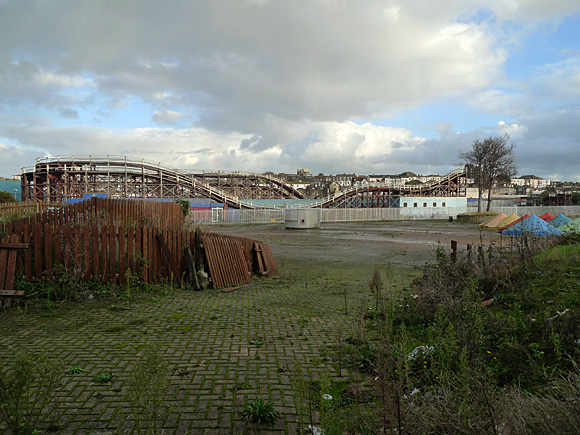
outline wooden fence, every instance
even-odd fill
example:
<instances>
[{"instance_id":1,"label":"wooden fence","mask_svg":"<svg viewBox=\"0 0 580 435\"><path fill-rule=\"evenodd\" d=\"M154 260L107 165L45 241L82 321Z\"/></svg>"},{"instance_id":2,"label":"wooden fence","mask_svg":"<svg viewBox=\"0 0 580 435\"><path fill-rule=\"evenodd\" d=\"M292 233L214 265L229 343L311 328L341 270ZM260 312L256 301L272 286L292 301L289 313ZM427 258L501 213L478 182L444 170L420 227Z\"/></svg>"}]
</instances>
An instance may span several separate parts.
<instances>
[{"instance_id":1,"label":"wooden fence","mask_svg":"<svg viewBox=\"0 0 580 435\"><path fill-rule=\"evenodd\" d=\"M94 197L84 201L73 204L69 204L59 208L51 207L33 216L22 218L19 222L29 224L53 225L76 224L128 226L145 226L169 228L173 229L182 228L184 220L182 208L179 204L172 202L161 202L140 200L113 199Z\"/></svg>"},{"instance_id":2,"label":"wooden fence","mask_svg":"<svg viewBox=\"0 0 580 435\"><path fill-rule=\"evenodd\" d=\"M269 245L250 239L177 229L107 225L79 225L47 223L26 223L20 221L6 224L4 230L14 243L23 243L31 248L17 252L16 272L29 281L56 280L64 276L81 281L95 281L114 284L126 284L132 275L150 284L170 281L183 283L183 279L196 286L196 272L203 269L209 274L213 288L249 283L252 272L264 277L279 275Z\"/></svg>"},{"instance_id":3,"label":"wooden fence","mask_svg":"<svg viewBox=\"0 0 580 435\"><path fill-rule=\"evenodd\" d=\"M30 249L18 253L18 258L16 272L21 274L26 280L33 281L58 279L64 274L82 281L96 281L125 284L129 274L139 276L144 282L152 284L173 278L176 282L180 279L184 269L182 254L186 247L193 244L194 233L182 230L162 229L151 227L141 227L106 225L62 225L18 222L6 225L5 230L8 234L16 234L20 242L30 244Z\"/></svg>"}]
</instances>

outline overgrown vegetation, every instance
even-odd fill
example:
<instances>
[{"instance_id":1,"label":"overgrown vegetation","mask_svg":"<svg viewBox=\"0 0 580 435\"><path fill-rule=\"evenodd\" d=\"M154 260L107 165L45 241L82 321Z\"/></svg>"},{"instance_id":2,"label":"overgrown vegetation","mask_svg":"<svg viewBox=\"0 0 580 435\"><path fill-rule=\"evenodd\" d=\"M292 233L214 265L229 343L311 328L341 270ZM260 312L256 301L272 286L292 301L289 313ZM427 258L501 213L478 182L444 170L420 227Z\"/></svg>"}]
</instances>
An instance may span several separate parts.
<instances>
[{"instance_id":1,"label":"overgrown vegetation","mask_svg":"<svg viewBox=\"0 0 580 435\"><path fill-rule=\"evenodd\" d=\"M180 199L178 199L174 201L179 204L181 206L183 213L184 217L186 217L189 213L190 209L190 205L189 201Z\"/></svg>"},{"instance_id":2,"label":"overgrown vegetation","mask_svg":"<svg viewBox=\"0 0 580 435\"><path fill-rule=\"evenodd\" d=\"M15 354L10 364L3 362L0 366L0 421L4 421L13 434L24 435L38 433L42 429L49 429L54 430L58 429L58 421L61 415L60 406L54 391L60 386L60 379L62 375L62 367L60 363L50 359L45 355L35 355L25 349Z\"/></svg>"},{"instance_id":3,"label":"overgrown vegetation","mask_svg":"<svg viewBox=\"0 0 580 435\"><path fill-rule=\"evenodd\" d=\"M165 396L169 384L168 379L168 370L167 363L161 355L158 344L152 344L146 347L143 355L140 360L136 363L131 375L129 382L129 389L126 396L131 408L131 412L135 422L135 428L138 434L158 434L159 433L162 412L165 408Z\"/></svg>"},{"instance_id":4,"label":"overgrown vegetation","mask_svg":"<svg viewBox=\"0 0 580 435\"><path fill-rule=\"evenodd\" d=\"M350 432L335 421L331 424L320 418L325 433L334 433L334 427L340 427L343 433L435 433L458 434L486 433L499 434L544 433L569 433L578 425L580 385L580 371L576 365L580 348L580 243L572 238L561 240L558 246L544 238L523 237L514 241L513 249L502 253L495 247L483 248L452 262L442 249L438 249L436 264L425 267L422 277L415 280L406 294L387 292L381 295L382 279L376 270L368 283L373 297L372 308L358 314L352 333L343 343L337 343L337 350L346 355L351 367L367 373L374 379L374 427ZM343 420L354 421L355 417L346 413ZM324 416L324 403L318 407Z\"/></svg>"}]
</instances>

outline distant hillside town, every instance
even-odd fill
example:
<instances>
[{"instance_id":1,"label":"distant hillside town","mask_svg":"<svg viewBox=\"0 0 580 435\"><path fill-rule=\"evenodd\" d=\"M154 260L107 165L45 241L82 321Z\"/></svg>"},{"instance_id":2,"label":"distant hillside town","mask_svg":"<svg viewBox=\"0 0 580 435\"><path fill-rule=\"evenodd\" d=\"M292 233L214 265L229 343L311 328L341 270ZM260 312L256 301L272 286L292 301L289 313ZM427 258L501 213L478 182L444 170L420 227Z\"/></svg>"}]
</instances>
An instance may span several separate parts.
<instances>
[{"instance_id":1,"label":"distant hillside town","mask_svg":"<svg viewBox=\"0 0 580 435\"><path fill-rule=\"evenodd\" d=\"M321 173L314 175L307 169L301 168L294 174L266 172L266 174L282 179L304 193L307 198L316 199L323 198L348 188L357 187L364 187L375 184L379 184L395 188L413 185L430 184L441 180L446 176L437 174L419 175L409 171L394 175L381 174L361 175L353 173L344 173L333 175L325 175ZM501 201L509 205L580 205L580 183L555 181L544 179L534 175L523 175L518 177L499 181L492 191L492 200ZM477 188L473 179L468 179L467 198L477 198Z\"/></svg>"}]
</instances>

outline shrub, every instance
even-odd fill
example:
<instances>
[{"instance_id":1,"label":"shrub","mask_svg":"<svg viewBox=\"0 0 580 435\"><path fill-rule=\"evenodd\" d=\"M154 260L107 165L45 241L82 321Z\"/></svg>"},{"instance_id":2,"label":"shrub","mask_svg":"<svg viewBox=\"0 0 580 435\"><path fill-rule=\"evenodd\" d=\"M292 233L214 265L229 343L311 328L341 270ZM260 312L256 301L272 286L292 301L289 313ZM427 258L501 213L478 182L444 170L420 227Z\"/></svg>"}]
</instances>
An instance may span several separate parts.
<instances>
[{"instance_id":1,"label":"shrub","mask_svg":"<svg viewBox=\"0 0 580 435\"><path fill-rule=\"evenodd\" d=\"M0 364L0 420L5 421L14 434L31 434L38 430L39 425L45 423L48 417L52 415L52 422L50 426L54 428L60 415L58 411L58 403L55 397L55 390L59 385L62 369L61 364L49 359L46 355L35 356L26 349L17 353L14 357L11 365Z\"/></svg>"}]
</instances>

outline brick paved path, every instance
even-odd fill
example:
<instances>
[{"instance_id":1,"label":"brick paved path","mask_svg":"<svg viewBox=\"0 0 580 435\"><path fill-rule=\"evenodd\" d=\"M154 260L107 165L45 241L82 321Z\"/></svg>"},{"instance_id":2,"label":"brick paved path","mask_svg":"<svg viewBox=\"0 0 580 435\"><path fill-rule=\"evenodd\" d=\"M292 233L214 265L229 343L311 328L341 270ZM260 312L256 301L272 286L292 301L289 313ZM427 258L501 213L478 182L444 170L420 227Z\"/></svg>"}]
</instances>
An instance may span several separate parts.
<instances>
[{"instance_id":1,"label":"brick paved path","mask_svg":"<svg viewBox=\"0 0 580 435\"><path fill-rule=\"evenodd\" d=\"M299 432L292 379L296 363L300 363L306 377L315 380L336 371L326 349L335 342L338 328L348 334L356 308L369 303L368 282L375 267L382 267L391 262L392 252L386 252L382 246L367 240L360 242L356 250L333 239L325 240L323 234L298 235L295 245L272 234L269 238L282 275L280 279L260 280L231 293L210 290L202 292L175 291L167 296L149 294L127 301L90 301L58 308L55 314L45 311L23 313L14 311L0 315L0 358L7 358L12 351L25 347L35 352L44 351L64 364L62 386L57 392L64 412L61 434L80 434L130 433L134 427L125 396L131 371L147 343L159 343L161 354L169 366L169 389L166 397L168 409L163 418L163 434L240 434L245 430L240 414L247 400L260 397L273 401L280 416L275 425L260 425L260 434L293 434ZM112 373L112 382L101 386L92 379L105 373ZM66 368L82 367L84 372L74 375L66 374ZM344 315L345 290L351 317ZM305 249L303 237L313 239ZM300 249L306 254L302 259Z\"/></svg>"}]
</instances>

